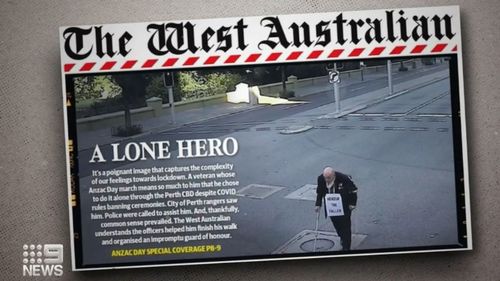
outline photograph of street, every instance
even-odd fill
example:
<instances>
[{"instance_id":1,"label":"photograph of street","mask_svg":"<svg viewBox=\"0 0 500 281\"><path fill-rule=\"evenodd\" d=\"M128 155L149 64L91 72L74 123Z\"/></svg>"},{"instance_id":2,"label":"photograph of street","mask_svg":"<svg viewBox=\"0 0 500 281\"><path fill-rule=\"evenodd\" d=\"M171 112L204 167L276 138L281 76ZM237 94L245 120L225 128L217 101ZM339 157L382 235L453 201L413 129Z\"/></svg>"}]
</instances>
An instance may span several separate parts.
<instances>
[{"instance_id":1,"label":"photograph of street","mask_svg":"<svg viewBox=\"0 0 500 281\"><path fill-rule=\"evenodd\" d=\"M306 254L346 254L451 248L460 248L458 216L456 173L463 168L456 166L456 144L453 120L458 99L452 85L454 72L450 69L453 58L444 56L392 60L378 59L215 68L105 74L73 77L76 122L83 260L88 263L106 264L118 261L107 256L108 249L93 234L101 228L89 215L93 209L90 189L93 170L109 171L114 169L145 168L156 166L224 165L232 166L235 194L220 195L216 198L237 198L237 211L228 215L235 226L228 239L212 239L211 243L221 245L222 251L207 253L141 257L141 261L184 260L301 255ZM96 159L96 144L104 158L110 158L113 148L110 144L122 147L129 143L148 143L168 140L172 145L169 152L178 155L177 141L191 139L237 139L238 149L236 155L194 158L147 159L142 161L110 161L92 164L88 159ZM323 174L326 166L348 176L357 188L357 202L351 213L352 242L349 249L343 249L341 240L330 219L325 217L323 208L316 214L315 206L318 177ZM203 245L206 241L185 242L181 245ZM135 262L135 257L124 257L120 262ZM154 247L179 244L165 242ZM125 248L134 249L139 245L129 244ZM145 243L139 247L153 247Z\"/></svg>"}]
</instances>

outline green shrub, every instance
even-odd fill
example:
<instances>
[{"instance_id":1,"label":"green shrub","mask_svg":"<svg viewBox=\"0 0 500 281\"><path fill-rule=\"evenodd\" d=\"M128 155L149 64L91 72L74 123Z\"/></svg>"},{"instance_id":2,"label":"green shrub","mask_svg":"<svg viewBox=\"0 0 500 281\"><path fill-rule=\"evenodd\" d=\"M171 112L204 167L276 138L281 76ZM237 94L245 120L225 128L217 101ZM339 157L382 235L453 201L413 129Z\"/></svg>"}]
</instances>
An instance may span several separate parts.
<instances>
[{"instance_id":1,"label":"green shrub","mask_svg":"<svg viewBox=\"0 0 500 281\"><path fill-rule=\"evenodd\" d=\"M113 127L111 128L111 132L112 136L125 137L140 134L142 131L142 125L138 124L134 124L129 127L123 126Z\"/></svg>"},{"instance_id":2,"label":"green shrub","mask_svg":"<svg viewBox=\"0 0 500 281\"><path fill-rule=\"evenodd\" d=\"M211 96L225 93L233 90L237 84L241 81L241 77L237 74L213 72L205 75L201 75L196 71L189 71L187 72L179 72L178 76L179 86L183 100L188 100Z\"/></svg>"}]
</instances>

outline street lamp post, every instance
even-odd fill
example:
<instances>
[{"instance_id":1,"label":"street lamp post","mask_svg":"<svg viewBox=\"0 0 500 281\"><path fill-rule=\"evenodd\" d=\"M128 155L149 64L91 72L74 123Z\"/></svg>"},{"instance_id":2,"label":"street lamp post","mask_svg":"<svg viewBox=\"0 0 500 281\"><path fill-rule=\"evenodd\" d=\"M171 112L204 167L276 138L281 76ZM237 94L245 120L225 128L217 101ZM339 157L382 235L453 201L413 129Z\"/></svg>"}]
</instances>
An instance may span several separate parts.
<instances>
[{"instance_id":1,"label":"street lamp post","mask_svg":"<svg viewBox=\"0 0 500 281\"><path fill-rule=\"evenodd\" d=\"M364 70L366 66L364 63L365 62L360 62L360 69L361 81L364 81Z\"/></svg>"},{"instance_id":2,"label":"street lamp post","mask_svg":"<svg viewBox=\"0 0 500 281\"><path fill-rule=\"evenodd\" d=\"M391 60L387 60L387 64L388 82L388 86L389 90L388 95L389 96L393 94L393 90L392 73L392 64Z\"/></svg>"},{"instance_id":3,"label":"street lamp post","mask_svg":"<svg viewBox=\"0 0 500 281\"><path fill-rule=\"evenodd\" d=\"M336 113L340 113L341 109L340 98L340 91L339 86L340 80L337 81L339 82L335 81L334 82L334 92L336 104ZM340 79L339 72L338 74L337 67L337 63L334 63L334 72L335 72L338 79ZM333 79L335 80L335 78Z\"/></svg>"},{"instance_id":4,"label":"street lamp post","mask_svg":"<svg viewBox=\"0 0 500 281\"><path fill-rule=\"evenodd\" d=\"M165 88L166 86L168 97L169 102L171 117L171 122L172 124L176 124L175 112L174 103L173 86L174 88L174 77L173 73L169 72L163 74L163 81Z\"/></svg>"},{"instance_id":5,"label":"street lamp post","mask_svg":"<svg viewBox=\"0 0 500 281\"><path fill-rule=\"evenodd\" d=\"M334 96L336 107L336 109L335 113L340 113L341 111L340 91L339 87L340 79L340 74L337 69L337 63L333 63L333 68L332 68L327 65L327 68L326 68L329 73L329 84L333 84Z\"/></svg>"}]
</instances>

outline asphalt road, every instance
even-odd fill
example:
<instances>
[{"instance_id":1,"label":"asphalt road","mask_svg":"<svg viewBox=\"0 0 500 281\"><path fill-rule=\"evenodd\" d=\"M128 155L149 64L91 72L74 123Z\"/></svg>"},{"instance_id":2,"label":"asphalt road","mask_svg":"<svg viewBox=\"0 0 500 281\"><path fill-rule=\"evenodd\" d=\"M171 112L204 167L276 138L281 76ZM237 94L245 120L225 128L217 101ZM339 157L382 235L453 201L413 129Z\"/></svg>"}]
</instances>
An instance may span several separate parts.
<instances>
[{"instance_id":1,"label":"asphalt road","mask_svg":"<svg viewBox=\"0 0 500 281\"><path fill-rule=\"evenodd\" d=\"M252 183L285 186L282 190L265 199L243 199L238 203L243 213L236 218L242 228L228 244L227 248L234 249L233 253L253 254L271 249L276 249L303 229L314 229L313 201L288 199L284 197L306 184L314 184L323 167L329 165L352 176L360 189L358 207L353 216L353 233L368 235L358 249L375 249L449 245L457 243L454 171L450 110L441 105L449 103L450 94L446 90L448 81L444 80L371 108L363 115L354 114L342 119L316 121L316 128L298 135L284 136L271 132L263 132L257 137L246 136L242 133L236 135L241 141L242 152L235 164L242 169L239 173L242 186ZM322 218L319 230L333 231L332 223ZM244 248L237 244L247 240ZM379 115L383 108L385 115ZM402 104L404 112L401 116Z\"/></svg>"},{"instance_id":2,"label":"asphalt road","mask_svg":"<svg viewBox=\"0 0 500 281\"><path fill-rule=\"evenodd\" d=\"M308 103L296 105L287 105L261 106L253 110L239 112L225 116L185 125L175 129L164 132L150 134L140 137L134 138L134 142L145 142L163 140L167 139L174 145L176 140L188 138L192 139L199 138L210 138L219 137L235 131L243 131L253 126L261 125L302 112L307 111L334 102L333 93L329 91L306 96L299 99ZM379 75L375 75L376 79L370 79L371 75L366 75L366 80L340 87L341 91L341 99L363 95L370 91L374 91L388 86L386 78ZM447 68L447 64L439 64L405 72L394 72L393 80L395 84L420 77L420 76L435 73ZM79 161L79 174L81 178L90 175L92 169L110 169L122 166L124 162L108 162L104 164L95 163L90 165L84 161ZM90 149L79 150L79 159L91 159L94 148ZM101 150L105 158L110 159L112 154L111 146L107 145L103 145ZM126 143L131 140L125 141L117 141L113 143ZM176 147L172 146L171 151L177 151ZM315 117L314 113L310 116Z\"/></svg>"}]
</instances>

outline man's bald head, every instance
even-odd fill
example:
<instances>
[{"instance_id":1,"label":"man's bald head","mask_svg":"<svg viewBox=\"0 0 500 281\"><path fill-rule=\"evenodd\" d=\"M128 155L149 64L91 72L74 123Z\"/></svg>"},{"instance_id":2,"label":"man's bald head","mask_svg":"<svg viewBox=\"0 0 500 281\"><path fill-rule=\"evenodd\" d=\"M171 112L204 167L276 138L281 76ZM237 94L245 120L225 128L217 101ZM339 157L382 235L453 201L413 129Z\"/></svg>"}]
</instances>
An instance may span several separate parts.
<instances>
[{"instance_id":1,"label":"man's bald head","mask_svg":"<svg viewBox=\"0 0 500 281\"><path fill-rule=\"evenodd\" d=\"M326 182L329 183L330 183L334 180L335 174L335 172L332 167L325 167L323 171L323 177L324 177Z\"/></svg>"}]
</instances>

